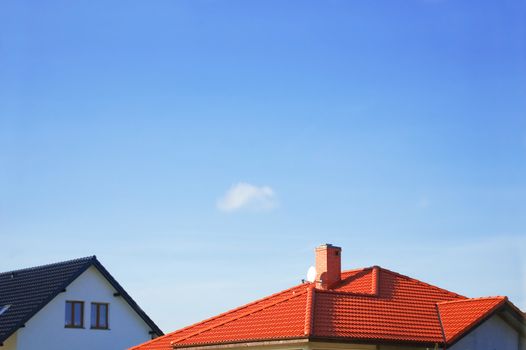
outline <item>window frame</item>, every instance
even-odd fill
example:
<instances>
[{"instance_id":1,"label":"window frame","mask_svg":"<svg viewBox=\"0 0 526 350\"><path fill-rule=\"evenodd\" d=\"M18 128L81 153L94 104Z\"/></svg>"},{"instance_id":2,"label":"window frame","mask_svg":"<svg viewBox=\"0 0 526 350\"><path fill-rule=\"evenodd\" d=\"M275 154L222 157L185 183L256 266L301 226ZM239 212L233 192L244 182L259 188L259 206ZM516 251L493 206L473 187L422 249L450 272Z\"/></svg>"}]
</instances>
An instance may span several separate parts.
<instances>
[{"instance_id":1,"label":"window frame","mask_svg":"<svg viewBox=\"0 0 526 350\"><path fill-rule=\"evenodd\" d=\"M93 315L91 315L90 320L90 328L92 329L103 330L109 330L109 303L105 302L91 302L91 306L90 311L93 314L93 306L95 306L95 325L93 325L92 321L92 317ZM105 319L105 326L101 326L100 323L101 317L100 319L100 314L101 306L105 306L106 308Z\"/></svg>"},{"instance_id":2,"label":"window frame","mask_svg":"<svg viewBox=\"0 0 526 350\"><path fill-rule=\"evenodd\" d=\"M84 301L74 300L66 300L66 311L67 309L67 303L71 304L71 324L66 323L64 328L73 328L80 329L84 328ZM76 304L80 304L80 325L76 325L75 322L75 306ZM65 321L67 322L67 317Z\"/></svg>"}]
</instances>

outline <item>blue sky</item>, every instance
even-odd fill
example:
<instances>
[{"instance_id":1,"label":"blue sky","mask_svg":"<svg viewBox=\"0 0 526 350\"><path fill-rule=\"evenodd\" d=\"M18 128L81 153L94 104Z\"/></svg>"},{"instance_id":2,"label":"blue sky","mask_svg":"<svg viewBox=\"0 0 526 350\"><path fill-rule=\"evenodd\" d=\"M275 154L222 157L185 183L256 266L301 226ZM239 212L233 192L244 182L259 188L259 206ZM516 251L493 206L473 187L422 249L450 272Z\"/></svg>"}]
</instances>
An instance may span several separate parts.
<instances>
[{"instance_id":1,"label":"blue sky","mask_svg":"<svg viewBox=\"0 0 526 350\"><path fill-rule=\"evenodd\" d=\"M380 265L469 296L504 295L526 310L526 5L523 1L407 0L359 1L134 1L3 1L0 7L0 235L2 247L1 271L95 254L166 332L300 282L313 260L314 246L327 242L342 246L344 268Z\"/></svg>"}]
</instances>

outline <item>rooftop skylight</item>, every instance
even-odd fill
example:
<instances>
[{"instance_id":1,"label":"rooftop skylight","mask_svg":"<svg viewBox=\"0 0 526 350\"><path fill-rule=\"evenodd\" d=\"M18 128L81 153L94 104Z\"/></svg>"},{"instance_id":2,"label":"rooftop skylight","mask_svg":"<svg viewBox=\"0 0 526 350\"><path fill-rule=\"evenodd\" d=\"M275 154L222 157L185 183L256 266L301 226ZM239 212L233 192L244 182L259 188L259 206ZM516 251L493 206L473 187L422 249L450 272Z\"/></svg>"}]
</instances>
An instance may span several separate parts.
<instances>
[{"instance_id":1,"label":"rooftop skylight","mask_svg":"<svg viewBox=\"0 0 526 350\"><path fill-rule=\"evenodd\" d=\"M0 315L1 315L7 311L11 305L3 305L5 306L0 306Z\"/></svg>"}]
</instances>

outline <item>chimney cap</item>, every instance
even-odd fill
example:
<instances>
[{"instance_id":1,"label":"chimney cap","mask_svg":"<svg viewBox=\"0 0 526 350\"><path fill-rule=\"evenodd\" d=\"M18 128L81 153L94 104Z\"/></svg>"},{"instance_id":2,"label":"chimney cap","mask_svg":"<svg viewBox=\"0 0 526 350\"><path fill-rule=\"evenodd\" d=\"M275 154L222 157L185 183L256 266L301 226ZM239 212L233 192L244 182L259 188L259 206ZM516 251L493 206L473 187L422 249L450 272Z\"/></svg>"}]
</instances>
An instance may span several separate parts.
<instances>
[{"instance_id":1,"label":"chimney cap","mask_svg":"<svg viewBox=\"0 0 526 350\"><path fill-rule=\"evenodd\" d=\"M324 248L333 248L340 249L342 248L329 243L324 243L326 244L321 244L321 245L317 247L317 249Z\"/></svg>"}]
</instances>

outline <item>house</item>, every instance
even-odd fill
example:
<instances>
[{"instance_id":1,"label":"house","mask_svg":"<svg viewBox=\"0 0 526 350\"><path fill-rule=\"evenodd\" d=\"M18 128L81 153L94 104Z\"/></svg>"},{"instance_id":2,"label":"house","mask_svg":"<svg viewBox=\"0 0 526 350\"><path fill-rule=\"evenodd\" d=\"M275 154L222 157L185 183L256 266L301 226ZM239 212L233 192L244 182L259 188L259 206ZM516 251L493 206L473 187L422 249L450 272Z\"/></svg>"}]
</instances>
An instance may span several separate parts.
<instances>
[{"instance_id":1,"label":"house","mask_svg":"<svg viewBox=\"0 0 526 350\"><path fill-rule=\"evenodd\" d=\"M0 273L0 350L23 350L44 349L63 350L77 349L119 350L164 334L94 256L84 258L8 272Z\"/></svg>"},{"instance_id":2,"label":"house","mask_svg":"<svg viewBox=\"0 0 526 350\"><path fill-rule=\"evenodd\" d=\"M327 244L316 248L316 270L311 282L306 282L227 312L131 348L133 350L296 350L399 349L502 350L526 350L526 323L524 314L505 297L468 298L377 266L341 272L341 248Z\"/></svg>"}]
</instances>

